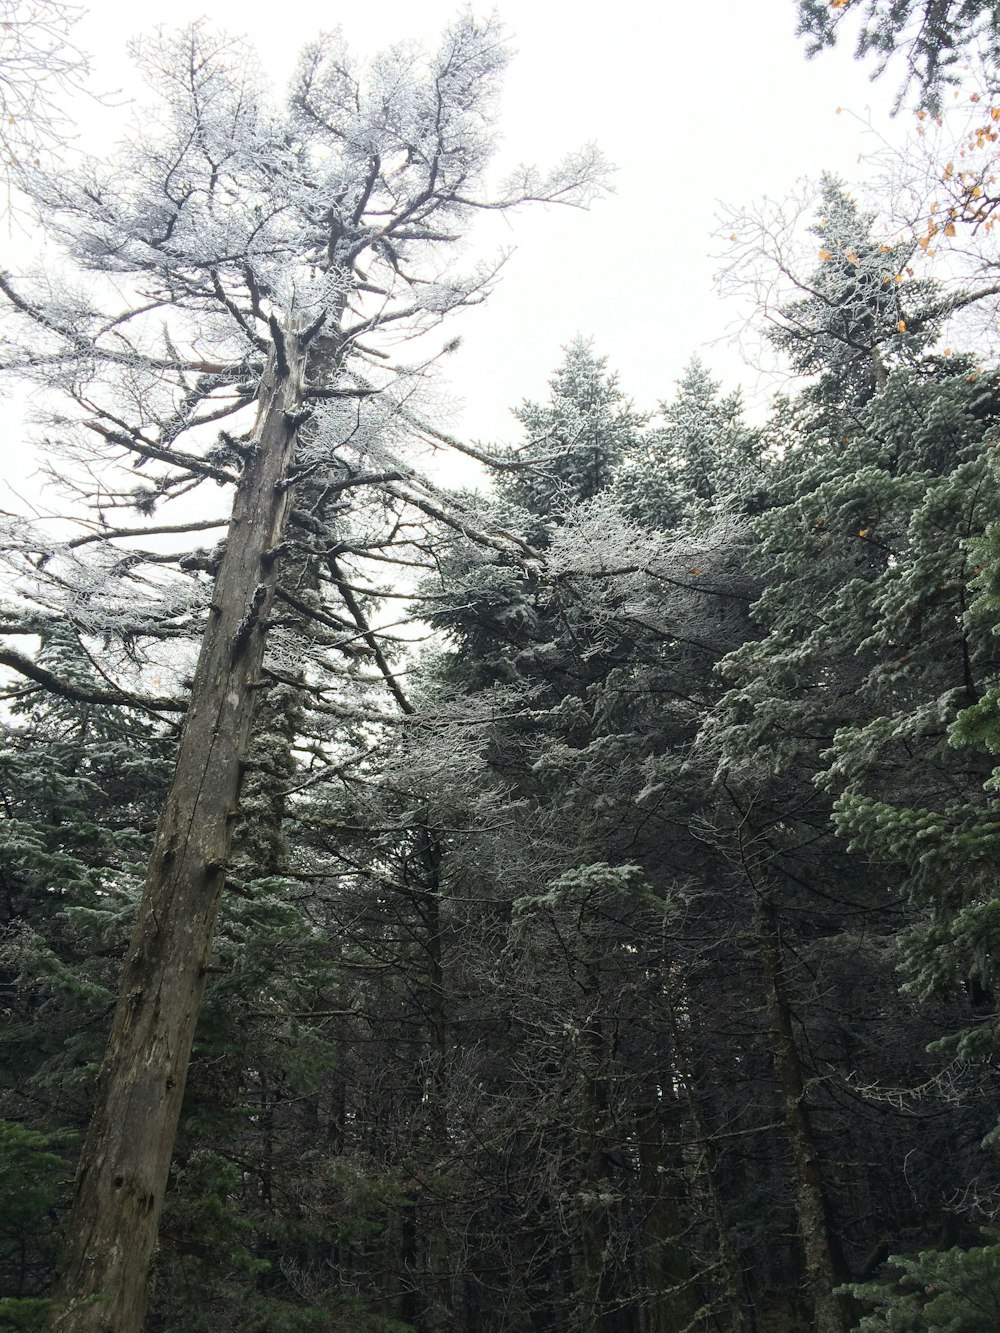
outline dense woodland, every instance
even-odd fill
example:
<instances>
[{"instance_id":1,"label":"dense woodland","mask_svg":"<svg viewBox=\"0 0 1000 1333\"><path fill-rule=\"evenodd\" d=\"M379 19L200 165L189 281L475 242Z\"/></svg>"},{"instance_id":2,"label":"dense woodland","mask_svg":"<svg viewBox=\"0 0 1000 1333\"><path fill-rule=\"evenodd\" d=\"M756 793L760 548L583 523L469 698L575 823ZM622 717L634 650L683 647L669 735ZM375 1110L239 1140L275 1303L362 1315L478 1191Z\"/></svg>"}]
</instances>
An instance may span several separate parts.
<instances>
[{"instance_id":1,"label":"dense woodland","mask_svg":"<svg viewBox=\"0 0 1000 1333\"><path fill-rule=\"evenodd\" d=\"M996 9L979 3L805 3L800 25L818 49L861 8L860 50L906 57L905 99L933 114L977 41L986 78L961 170L940 162L923 184L936 206L906 235L831 177L818 184L795 297L767 310L769 339L800 378L757 424L696 356L659 404L636 407L593 344L569 344L544 402L521 402L505 446L471 446L440 431L423 388L462 308L486 296L494 276L451 255L480 209L595 200L606 180L596 151L489 186L490 120L504 53L496 23L460 18L432 56L397 48L361 67L331 37L306 48L287 102L270 101L246 49L199 24L139 52L160 101L155 133L136 134L116 160L32 170L19 186L63 255L46 273L1 274L3 369L36 387L40 445L63 489L58 511L3 515L0 620L0 1328L165 1333L767 1333L1000 1329L999 1012L1000 376L987 339L961 354L945 344L957 315L995 316ZM922 264L940 231L977 259L957 285ZM450 451L479 459L482 484L458 492L447 484ZM768 240L737 230L735 264Z\"/></svg>"}]
</instances>

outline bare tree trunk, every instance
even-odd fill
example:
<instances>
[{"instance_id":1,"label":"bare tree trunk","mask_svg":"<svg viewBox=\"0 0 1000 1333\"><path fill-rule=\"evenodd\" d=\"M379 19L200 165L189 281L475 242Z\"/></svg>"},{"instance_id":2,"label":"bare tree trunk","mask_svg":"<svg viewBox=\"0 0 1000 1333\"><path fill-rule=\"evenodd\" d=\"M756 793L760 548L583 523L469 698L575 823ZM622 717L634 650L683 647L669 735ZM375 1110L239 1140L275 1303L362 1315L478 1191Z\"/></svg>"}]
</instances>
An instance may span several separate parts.
<instances>
[{"instance_id":1,"label":"bare tree trunk","mask_svg":"<svg viewBox=\"0 0 1000 1333\"><path fill-rule=\"evenodd\" d=\"M427 1116L427 1148L434 1176L440 1180L447 1170L448 1142L448 1043L440 880L442 848L436 833L426 826L421 828L419 848L426 889L418 905L425 927L428 970L423 997L428 1023L428 1061L424 1093ZM428 1298L428 1323L433 1329L454 1328L454 1307L450 1274L456 1263L453 1238L448 1235L448 1207L440 1186L429 1196L424 1218Z\"/></svg>"},{"instance_id":2,"label":"bare tree trunk","mask_svg":"<svg viewBox=\"0 0 1000 1333\"><path fill-rule=\"evenodd\" d=\"M678 1178L680 1174L680 1154L665 1129L676 1130L675 1124L664 1125L666 1098L648 1084L637 1094L636 1129L638 1156L638 1181L642 1213L642 1270L646 1293L638 1309L644 1333L672 1333L675 1329L687 1327L695 1315L697 1304L691 1278L688 1249L683 1242L685 1227L678 1196Z\"/></svg>"},{"instance_id":3,"label":"bare tree trunk","mask_svg":"<svg viewBox=\"0 0 1000 1333\"><path fill-rule=\"evenodd\" d=\"M304 346L288 330L268 362L259 391L255 446L237 489L224 557L219 569L172 782L159 822L143 896L124 966L117 1007L99 1082L96 1107L82 1154L64 1252L54 1294L61 1307L55 1326L70 1333L137 1333L142 1328L148 1280L197 1019L205 987L215 919L224 884L275 579L274 552L280 542L289 505L288 476L303 397Z\"/></svg>"},{"instance_id":4,"label":"bare tree trunk","mask_svg":"<svg viewBox=\"0 0 1000 1333\"><path fill-rule=\"evenodd\" d=\"M833 1292L847 1277L841 1248L833 1232L806 1095L806 1091L785 986L776 910L770 898L760 897L757 912L757 926L768 1006L776 1045L776 1061L794 1170L797 1214L804 1252L808 1288L814 1303L814 1327L817 1333L843 1333L848 1324L840 1299Z\"/></svg>"},{"instance_id":5,"label":"bare tree trunk","mask_svg":"<svg viewBox=\"0 0 1000 1333\"><path fill-rule=\"evenodd\" d=\"M683 1036L672 999L668 998L666 1008L667 1020L679 1067L683 1091L700 1156L699 1167L703 1175L716 1237L718 1259L728 1312L730 1333L746 1333L747 1320L742 1297L743 1275L717 1181L718 1166L715 1140L710 1133L702 1108L700 1088L693 1057Z\"/></svg>"}]
</instances>

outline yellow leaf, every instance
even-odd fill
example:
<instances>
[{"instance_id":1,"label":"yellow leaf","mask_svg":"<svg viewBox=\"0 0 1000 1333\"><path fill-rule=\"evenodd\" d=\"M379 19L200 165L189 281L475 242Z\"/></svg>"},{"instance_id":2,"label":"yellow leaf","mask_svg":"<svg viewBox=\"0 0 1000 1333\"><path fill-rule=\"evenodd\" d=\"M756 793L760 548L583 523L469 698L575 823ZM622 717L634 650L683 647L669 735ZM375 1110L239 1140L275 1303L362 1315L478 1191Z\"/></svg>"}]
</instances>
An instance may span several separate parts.
<instances>
[{"instance_id":1,"label":"yellow leaf","mask_svg":"<svg viewBox=\"0 0 1000 1333\"><path fill-rule=\"evenodd\" d=\"M892 248L888 245L884 244L879 247L879 253L884 253L889 252Z\"/></svg>"},{"instance_id":2,"label":"yellow leaf","mask_svg":"<svg viewBox=\"0 0 1000 1333\"><path fill-rule=\"evenodd\" d=\"M833 256L831 251L821 248L818 253L821 261L828 262Z\"/></svg>"},{"instance_id":3,"label":"yellow leaf","mask_svg":"<svg viewBox=\"0 0 1000 1333\"><path fill-rule=\"evenodd\" d=\"M953 162L948 162L945 167L943 174L943 179L946 180L952 176L954 171L954 166Z\"/></svg>"},{"instance_id":4,"label":"yellow leaf","mask_svg":"<svg viewBox=\"0 0 1000 1333\"><path fill-rule=\"evenodd\" d=\"M952 354L952 347L947 347L942 350L942 357L950 357Z\"/></svg>"},{"instance_id":5,"label":"yellow leaf","mask_svg":"<svg viewBox=\"0 0 1000 1333\"><path fill-rule=\"evenodd\" d=\"M845 255L848 262L856 266L860 264L860 260L855 252L850 251Z\"/></svg>"},{"instance_id":6,"label":"yellow leaf","mask_svg":"<svg viewBox=\"0 0 1000 1333\"><path fill-rule=\"evenodd\" d=\"M898 284L902 283L903 279L903 274L895 274L895 283Z\"/></svg>"},{"instance_id":7,"label":"yellow leaf","mask_svg":"<svg viewBox=\"0 0 1000 1333\"><path fill-rule=\"evenodd\" d=\"M702 572L700 568L695 567L690 569L689 568L689 573L693 575L698 575Z\"/></svg>"},{"instance_id":8,"label":"yellow leaf","mask_svg":"<svg viewBox=\"0 0 1000 1333\"><path fill-rule=\"evenodd\" d=\"M953 237L956 235L956 228L953 222L949 222L944 229L944 233L946 236Z\"/></svg>"},{"instance_id":9,"label":"yellow leaf","mask_svg":"<svg viewBox=\"0 0 1000 1333\"><path fill-rule=\"evenodd\" d=\"M996 107L991 109L991 119L995 121L1000 121L1000 107Z\"/></svg>"},{"instance_id":10,"label":"yellow leaf","mask_svg":"<svg viewBox=\"0 0 1000 1333\"><path fill-rule=\"evenodd\" d=\"M973 198L978 198L982 196L982 189L977 185L973 187L971 193Z\"/></svg>"},{"instance_id":11,"label":"yellow leaf","mask_svg":"<svg viewBox=\"0 0 1000 1333\"><path fill-rule=\"evenodd\" d=\"M835 109L835 114L840 115L842 112L842 107L838 105Z\"/></svg>"},{"instance_id":12,"label":"yellow leaf","mask_svg":"<svg viewBox=\"0 0 1000 1333\"><path fill-rule=\"evenodd\" d=\"M734 233L731 233L729 239L734 242L737 240L737 235L734 231Z\"/></svg>"},{"instance_id":13,"label":"yellow leaf","mask_svg":"<svg viewBox=\"0 0 1000 1333\"><path fill-rule=\"evenodd\" d=\"M868 536L869 530L868 528L864 528L859 530L857 534L859 538L864 538Z\"/></svg>"},{"instance_id":14,"label":"yellow leaf","mask_svg":"<svg viewBox=\"0 0 1000 1333\"><path fill-rule=\"evenodd\" d=\"M898 332L903 333L906 331L906 324L904 320L900 319L897 323L897 328Z\"/></svg>"},{"instance_id":15,"label":"yellow leaf","mask_svg":"<svg viewBox=\"0 0 1000 1333\"><path fill-rule=\"evenodd\" d=\"M926 250L929 244L930 238L931 237L926 236L918 238L918 243L920 247Z\"/></svg>"}]
</instances>

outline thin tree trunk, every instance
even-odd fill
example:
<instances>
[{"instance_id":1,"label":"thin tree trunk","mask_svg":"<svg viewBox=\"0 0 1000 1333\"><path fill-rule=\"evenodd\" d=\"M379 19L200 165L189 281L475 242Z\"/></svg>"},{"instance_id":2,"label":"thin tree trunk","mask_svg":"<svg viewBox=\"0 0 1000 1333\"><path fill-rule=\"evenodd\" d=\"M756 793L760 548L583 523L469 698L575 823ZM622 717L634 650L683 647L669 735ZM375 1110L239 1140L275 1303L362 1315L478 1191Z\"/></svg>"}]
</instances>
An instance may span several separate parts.
<instances>
[{"instance_id":1,"label":"thin tree trunk","mask_svg":"<svg viewBox=\"0 0 1000 1333\"><path fill-rule=\"evenodd\" d=\"M96 1107L82 1154L71 1216L55 1296L61 1307L55 1325L68 1333L139 1333L143 1322L148 1280L197 1019L205 987L215 919L224 884L275 579L273 552L281 540L289 504L288 473L292 462L303 391L304 346L287 330L279 352L271 355L259 390L255 448L237 488L224 557L219 570L172 783L159 821L144 893L124 966L117 1008L98 1086Z\"/></svg>"},{"instance_id":2,"label":"thin tree trunk","mask_svg":"<svg viewBox=\"0 0 1000 1333\"><path fill-rule=\"evenodd\" d=\"M699 1165L703 1175L716 1236L718 1259L729 1316L729 1333L746 1333L747 1321L741 1293L744 1285L742 1269L739 1262L717 1181L718 1167L715 1143L708 1127L702 1108L699 1080L696 1074L695 1061L681 1030L672 999L668 998L666 1006L667 1021L680 1069L682 1088L697 1145L701 1155Z\"/></svg>"},{"instance_id":3,"label":"thin tree trunk","mask_svg":"<svg viewBox=\"0 0 1000 1333\"><path fill-rule=\"evenodd\" d=\"M440 841L433 830L424 825L419 833L425 891L418 904L425 927L428 973L423 997L428 1023L428 1062L425 1083L427 1149L434 1178L441 1180L448 1154L448 1038L443 951L440 877L442 854ZM447 1233L448 1209L447 1202L439 1185L428 1200L424 1216L429 1315L428 1324L439 1330L455 1326L450 1274L457 1261Z\"/></svg>"},{"instance_id":4,"label":"thin tree trunk","mask_svg":"<svg viewBox=\"0 0 1000 1333\"><path fill-rule=\"evenodd\" d=\"M646 1294L639 1307L644 1333L669 1333L688 1326L695 1314L697 1302L691 1280L689 1253L682 1240L685 1229L678 1196L678 1179L681 1167L676 1142L671 1142L665 1132L663 1099L655 1088L646 1085L638 1095L636 1118L639 1198L642 1211L642 1272Z\"/></svg>"},{"instance_id":5,"label":"thin tree trunk","mask_svg":"<svg viewBox=\"0 0 1000 1333\"><path fill-rule=\"evenodd\" d=\"M776 1044L776 1061L794 1170L797 1214L804 1253L808 1288L814 1304L814 1327L817 1333L844 1333L848 1323L840 1300L833 1290L847 1279L842 1252L831 1227L828 1205L806 1095L806 1090L792 1024L791 1010L786 993L776 910L771 900L762 895L758 900L757 927L769 1013Z\"/></svg>"}]
</instances>

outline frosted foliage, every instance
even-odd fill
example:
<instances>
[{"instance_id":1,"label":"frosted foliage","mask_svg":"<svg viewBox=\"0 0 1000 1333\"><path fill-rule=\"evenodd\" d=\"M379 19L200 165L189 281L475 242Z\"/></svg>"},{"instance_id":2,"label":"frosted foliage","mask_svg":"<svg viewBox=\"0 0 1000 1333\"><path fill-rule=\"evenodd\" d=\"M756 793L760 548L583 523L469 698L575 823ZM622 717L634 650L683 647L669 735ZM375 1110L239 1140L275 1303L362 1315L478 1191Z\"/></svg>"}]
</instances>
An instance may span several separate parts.
<instances>
[{"instance_id":1,"label":"frosted foliage","mask_svg":"<svg viewBox=\"0 0 1000 1333\"><path fill-rule=\"evenodd\" d=\"M277 211L273 217L263 211L263 202L289 158L276 119L261 106L255 60L241 45L210 36L202 24L187 33L139 44L134 51L152 86L161 88L163 99L158 108L142 113L116 165L103 169L93 163L86 175L54 177L39 183L39 202L51 210L66 247L84 266L112 272L176 271L177 267L217 262L221 256L252 252L255 247L269 254L286 238L286 228Z\"/></svg>"},{"instance_id":2,"label":"frosted foliage","mask_svg":"<svg viewBox=\"0 0 1000 1333\"><path fill-rule=\"evenodd\" d=\"M507 57L499 22L464 16L447 31L436 54L398 45L364 66L352 61L339 37L325 38L305 50L284 103L270 97L252 51L203 22L142 41L134 49L150 94L111 162L79 158L74 168L33 172L30 199L59 259L49 276L0 275L0 367L44 385L38 400L54 457L49 476L87 507L85 523L61 543L24 531L6 557L16 585L36 616L68 619L80 635L116 636L131 654L139 640L197 633L215 559L188 530L225 526L228 496L197 509L186 499L205 482L230 487L247 478L270 413L260 387L281 380L294 453L282 485L294 486L290 526L274 545L294 558L326 557L319 596L338 593L311 650L298 645L298 665L310 678L390 683L386 660L371 647L375 635L393 658L393 627L371 623L370 609L392 560L417 571L428 568L428 524L442 524L495 548L527 548L516 536L482 534L474 507L446 494L404 460L413 438L440 449L452 443L427 421L425 386L441 347L422 342L417 365L407 365L399 350L457 310L485 298L503 261L458 273L451 261L476 210L506 210L533 200L584 204L604 186L605 166L590 148L549 173L518 172L518 186L493 191L485 176L495 138L496 92ZM270 650L273 670L290 672L296 651L279 633ZM149 551L124 549L132 539L152 542ZM292 361L303 373L285 384Z\"/></svg>"},{"instance_id":3,"label":"frosted foliage","mask_svg":"<svg viewBox=\"0 0 1000 1333\"><path fill-rule=\"evenodd\" d=\"M303 644L301 634L278 627L273 627L268 634L264 662L264 669L296 677L300 674L303 663Z\"/></svg>"},{"instance_id":4,"label":"frosted foliage","mask_svg":"<svg viewBox=\"0 0 1000 1333\"><path fill-rule=\"evenodd\" d=\"M719 226L727 248L718 283L724 294L739 299L749 312L741 333L752 339L746 347L762 365L771 364L764 347L751 341L761 337L782 352L796 374L818 375L839 386L844 399L867 402L881 373L897 364L909 364L940 330L942 317L951 311L953 299L944 299L935 284L920 275L928 256L911 232L900 237L858 205L837 179L825 175L818 183L804 181L794 196L782 201L765 200L751 207L726 209Z\"/></svg>"},{"instance_id":5,"label":"frosted foliage","mask_svg":"<svg viewBox=\"0 0 1000 1333\"><path fill-rule=\"evenodd\" d=\"M499 23L465 16L451 27L433 56L411 45L393 47L364 67L352 62L338 34L305 48L284 106L271 99L252 51L201 21L176 34L159 34L133 48L151 93L112 163L85 159L80 168L33 172L30 194L47 231L61 243L69 266L86 273L85 295L60 272L49 280L0 277L7 320L1 363L66 391L75 402L65 419L84 418L97 435L141 454L144 441L171 448L180 435L238 412L252 401L276 325L313 329L309 381L364 393L391 383L393 359L376 346L388 330L393 348L488 293L502 261L457 274L450 261L471 213L538 200L583 204L605 185L606 168L590 148L547 175L521 174L519 189L490 193L484 178L493 146L496 93L507 56ZM370 452L377 432L346 410L327 422ZM361 362L373 380L339 379ZM319 429L312 434L317 451L330 450Z\"/></svg>"},{"instance_id":6,"label":"frosted foliage","mask_svg":"<svg viewBox=\"0 0 1000 1333\"><path fill-rule=\"evenodd\" d=\"M763 447L761 435L744 424L740 394L720 395L720 387L697 358L692 359L679 382L674 400L660 404L660 424L645 434L639 449L626 459L613 484L613 493L627 513L645 525L671 532L711 523L720 505L737 502L760 485Z\"/></svg>"},{"instance_id":7,"label":"frosted foliage","mask_svg":"<svg viewBox=\"0 0 1000 1333\"><path fill-rule=\"evenodd\" d=\"M60 106L63 95L82 86L88 71L87 59L72 43L72 28L82 12L75 6L55 0L0 0L0 171L13 183L34 171L40 155L60 148L71 122Z\"/></svg>"},{"instance_id":8,"label":"frosted foliage","mask_svg":"<svg viewBox=\"0 0 1000 1333\"><path fill-rule=\"evenodd\" d=\"M645 418L632 410L614 375L608 372L606 360L595 355L589 342L579 340L566 347L564 361L550 381L550 402L545 405L525 402L514 412L528 439L512 455L521 466L504 480L501 493L543 519L558 515L574 502L596 495L606 487L624 458L636 452Z\"/></svg>"},{"instance_id":9,"label":"frosted foliage","mask_svg":"<svg viewBox=\"0 0 1000 1333\"><path fill-rule=\"evenodd\" d=\"M261 280L285 306L339 297L321 271L351 262L360 245L383 268L433 241L422 227L433 213L465 214L470 206L456 192L476 188L489 154L488 107L503 58L495 36L469 20L450 32L437 59L429 60L414 49L398 48L375 60L360 82L339 41L322 40L306 49L297 71L287 113L268 104L256 59L245 47L199 24L184 34L141 44L136 51L152 86L164 89L152 123L148 111L118 169L65 187L52 180L45 203L65 211L64 239L84 263L120 272L211 268L233 272L245 258L252 261ZM408 228L391 257L376 248L387 225L402 212ZM455 303L441 291L427 298L428 309Z\"/></svg>"},{"instance_id":10,"label":"frosted foliage","mask_svg":"<svg viewBox=\"0 0 1000 1333\"><path fill-rule=\"evenodd\" d=\"M618 512L612 499L599 497L575 508L554 535L547 568L556 580L571 579L577 589L585 589L588 611L594 619L611 624L623 618L637 621L667 638L687 641L715 651L728 651L746 638L747 610L754 593L754 583L746 569L753 538L746 518L719 514L700 531L672 539L647 530Z\"/></svg>"},{"instance_id":11,"label":"frosted foliage","mask_svg":"<svg viewBox=\"0 0 1000 1333\"><path fill-rule=\"evenodd\" d=\"M407 790L427 805L425 818L454 822L455 811L464 809L470 823L478 810L481 825L494 824L500 817L506 788L485 756L490 742L515 717L529 715L527 695L522 689L504 687L485 690L474 696L439 694L409 722L403 746L393 765L398 778L404 779Z\"/></svg>"},{"instance_id":12,"label":"frosted foliage","mask_svg":"<svg viewBox=\"0 0 1000 1333\"><path fill-rule=\"evenodd\" d=\"M360 398L347 398L325 402L317 409L312 428L300 444L299 457L304 464L322 463L351 456L374 465L396 462L395 451L403 445L411 431L393 385L377 395Z\"/></svg>"},{"instance_id":13,"label":"frosted foliage","mask_svg":"<svg viewBox=\"0 0 1000 1333\"><path fill-rule=\"evenodd\" d=\"M205 589L190 580L146 563L109 545L89 545L75 549L66 543L46 537L39 528L13 516L5 516L0 539L0 567L7 570L6 584L14 596L47 610L86 634L161 635L172 622L185 622L204 608Z\"/></svg>"},{"instance_id":14,"label":"frosted foliage","mask_svg":"<svg viewBox=\"0 0 1000 1333\"><path fill-rule=\"evenodd\" d=\"M644 612L646 622L661 627L664 632L718 653L729 651L746 639L748 631L748 609L758 589L747 569L754 543L749 524L744 517L721 515L707 529L679 542L652 568L654 595Z\"/></svg>"},{"instance_id":15,"label":"frosted foliage","mask_svg":"<svg viewBox=\"0 0 1000 1333\"><path fill-rule=\"evenodd\" d=\"M373 60L363 80L347 54L340 34L324 35L305 49L293 84L290 104L292 123L301 141L318 150L324 166L318 189L332 205L340 203L344 186L367 168L375 154L390 167L384 191L395 203L422 190L432 163L445 193L457 186L474 186L492 150L491 119L495 104L497 80L508 59L494 23L480 25L468 15L447 32L438 55L429 58L413 45L397 45ZM449 202L449 212L460 215L468 205L456 198ZM340 129L334 143L325 127L334 125Z\"/></svg>"},{"instance_id":16,"label":"frosted foliage","mask_svg":"<svg viewBox=\"0 0 1000 1333\"><path fill-rule=\"evenodd\" d=\"M580 574L609 575L621 580L630 579L633 571L639 575L655 558L661 543L657 535L644 530L639 524L624 518L613 503L601 495L579 505L569 512L563 524L553 535L548 560L550 572L557 577L564 574Z\"/></svg>"}]
</instances>

